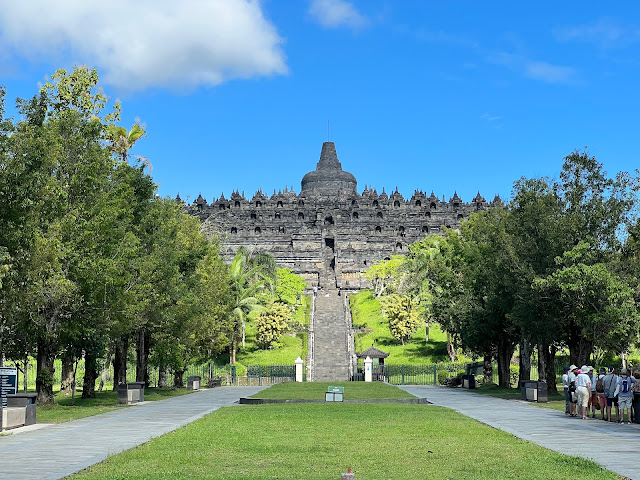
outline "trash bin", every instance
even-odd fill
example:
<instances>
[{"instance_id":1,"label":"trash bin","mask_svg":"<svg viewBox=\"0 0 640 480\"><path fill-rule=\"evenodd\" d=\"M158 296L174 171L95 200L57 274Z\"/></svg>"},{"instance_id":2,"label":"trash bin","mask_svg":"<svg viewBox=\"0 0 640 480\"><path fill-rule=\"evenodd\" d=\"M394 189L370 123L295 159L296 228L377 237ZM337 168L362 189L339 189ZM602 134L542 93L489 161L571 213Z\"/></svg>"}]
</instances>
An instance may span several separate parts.
<instances>
[{"instance_id":1,"label":"trash bin","mask_svg":"<svg viewBox=\"0 0 640 480\"><path fill-rule=\"evenodd\" d=\"M201 385L201 377L199 376L188 376L187 379L187 389L190 390L199 390Z\"/></svg>"},{"instance_id":2,"label":"trash bin","mask_svg":"<svg viewBox=\"0 0 640 480\"><path fill-rule=\"evenodd\" d=\"M117 389L118 393L118 404L129 404L136 403L144 401L144 392L145 382L129 382L119 384Z\"/></svg>"},{"instance_id":3,"label":"trash bin","mask_svg":"<svg viewBox=\"0 0 640 480\"><path fill-rule=\"evenodd\" d=\"M25 421L24 425L31 425L36 424L36 403L37 393L20 393L14 394L7 395L7 407L25 407Z\"/></svg>"},{"instance_id":4,"label":"trash bin","mask_svg":"<svg viewBox=\"0 0 640 480\"><path fill-rule=\"evenodd\" d=\"M475 389L476 387L475 375L463 375L462 378L462 387L468 389Z\"/></svg>"},{"instance_id":5,"label":"trash bin","mask_svg":"<svg viewBox=\"0 0 640 480\"><path fill-rule=\"evenodd\" d=\"M634 423L636 424L640 424L640 393L636 392L634 392L633 402L634 418Z\"/></svg>"},{"instance_id":6,"label":"trash bin","mask_svg":"<svg viewBox=\"0 0 640 480\"><path fill-rule=\"evenodd\" d=\"M521 392L521 399L533 402L542 403L546 403L548 400L548 395L547 386L546 382L529 380L525 380L520 382Z\"/></svg>"}]
</instances>

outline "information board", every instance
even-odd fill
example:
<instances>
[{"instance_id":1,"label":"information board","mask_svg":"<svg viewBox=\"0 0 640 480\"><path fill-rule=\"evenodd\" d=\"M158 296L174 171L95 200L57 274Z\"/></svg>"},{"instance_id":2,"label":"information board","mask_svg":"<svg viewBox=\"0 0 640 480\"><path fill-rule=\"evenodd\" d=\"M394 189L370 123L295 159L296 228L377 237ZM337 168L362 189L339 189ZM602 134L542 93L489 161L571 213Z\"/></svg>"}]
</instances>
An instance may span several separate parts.
<instances>
[{"instance_id":1,"label":"information board","mask_svg":"<svg viewBox=\"0 0 640 480\"><path fill-rule=\"evenodd\" d=\"M0 397L2 408L7 407L7 394L17 394L17 367L0 367Z\"/></svg>"},{"instance_id":2,"label":"information board","mask_svg":"<svg viewBox=\"0 0 640 480\"><path fill-rule=\"evenodd\" d=\"M336 393L344 393L344 387L338 386L329 386L327 390L327 392Z\"/></svg>"}]
</instances>

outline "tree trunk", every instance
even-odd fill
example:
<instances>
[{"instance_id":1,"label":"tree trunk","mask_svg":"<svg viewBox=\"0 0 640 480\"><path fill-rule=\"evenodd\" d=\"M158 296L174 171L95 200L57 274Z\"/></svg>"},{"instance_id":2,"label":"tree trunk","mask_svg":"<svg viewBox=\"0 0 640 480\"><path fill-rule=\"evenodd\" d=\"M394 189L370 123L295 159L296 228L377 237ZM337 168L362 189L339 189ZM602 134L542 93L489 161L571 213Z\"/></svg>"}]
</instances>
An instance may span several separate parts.
<instances>
[{"instance_id":1,"label":"tree trunk","mask_svg":"<svg viewBox=\"0 0 640 480\"><path fill-rule=\"evenodd\" d=\"M430 334L430 323L427 321L425 324L425 342L429 342Z\"/></svg>"},{"instance_id":2,"label":"tree trunk","mask_svg":"<svg viewBox=\"0 0 640 480\"><path fill-rule=\"evenodd\" d=\"M129 340L128 336L123 336L116 340L113 362L114 368L114 375L113 390L116 391L118 384L125 383L127 382L126 376Z\"/></svg>"},{"instance_id":3,"label":"tree trunk","mask_svg":"<svg viewBox=\"0 0 640 480\"><path fill-rule=\"evenodd\" d=\"M28 374L29 366L30 362L28 357L27 356L24 360L24 366L23 387L23 392L26 393L28 389Z\"/></svg>"},{"instance_id":4,"label":"tree trunk","mask_svg":"<svg viewBox=\"0 0 640 480\"><path fill-rule=\"evenodd\" d=\"M83 381L83 385L82 398L95 398L95 385L98 374L98 368L97 359L94 353L90 352L85 352L85 372Z\"/></svg>"},{"instance_id":5,"label":"tree trunk","mask_svg":"<svg viewBox=\"0 0 640 480\"><path fill-rule=\"evenodd\" d=\"M101 378L98 390L101 393L106 382L108 375L111 362L112 353L112 349L111 347L108 351L103 369L102 368Z\"/></svg>"},{"instance_id":6,"label":"tree trunk","mask_svg":"<svg viewBox=\"0 0 640 480\"><path fill-rule=\"evenodd\" d=\"M448 354L452 363L454 363L456 359L456 353L455 348L452 341L451 335L447 333L447 346L446 344L447 352Z\"/></svg>"},{"instance_id":7,"label":"tree trunk","mask_svg":"<svg viewBox=\"0 0 640 480\"><path fill-rule=\"evenodd\" d=\"M145 382L146 389L149 385L148 359L149 353L149 333L143 329L138 331L136 337L136 357L137 361L136 366L136 382Z\"/></svg>"},{"instance_id":8,"label":"tree trunk","mask_svg":"<svg viewBox=\"0 0 640 480\"><path fill-rule=\"evenodd\" d=\"M499 381L499 386L509 388L511 385L511 378L510 365L514 350L514 346L505 340L499 342L497 352L497 357Z\"/></svg>"},{"instance_id":9,"label":"tree trunk","mask_svg":"<svg viewBox=\"0 0 640 480\"><path fill-rule=\"evenodd\" d=\"M245 335L246 325L244 319L242 322L242 334L241 332L242 338L242 347L245 348Z\"/></svg>"},{"instance_id":10,"label":"tree trunk","mask_svg":"<svg viewBox=\"0 0 640 480\"><path fill-rule=\"evenodd\" d=\"M74 370L75 360L75 356L71 352L65 351L62 356L61 369L61 383L60 390L66 394L64 395L69 395L72 391L73 374Z\"/></svg>"},{"instance_id":11,"label":"tree trunk","mask_svg":"<svg viewBox=\"0 0 640 480\"><path fill-rule=\"evenodd\" d=\"M492 359L491 355L487 355L485 354L483 358L483 383L491 383L493 380L493 370Z\"/></svg>"},{"instance_id":12,"label":"tree trunk","mask_svg":"<svg viewBox=\"0 0 640 480\"><path fill-rule=\"evenodd\" d=\"M168 386L167 377L167 373L166 366L162 365L158 367L158 388L165 388Z\"/></svg>"},{"instance_id":13,"label":"tree trunk","mask_svg":"<svg viewBox=\"0 0 640 480\"><path fill-rule=\"evenodd\" d=\"M546 361L546 380L548 393L557 393L556 373L555 368L555 358L557 349L555 345L552 345L545 349Z\"/></svg>"},{"instance_id":14,"label":"tree trunk","mask_svg":"<svg viewBox=\"0 0 640 480\"><path fill-rule=\"evenodd\" d=\"M588 365L593 349L593 342L585 339L579 333L577 327L572 327L568 340L568 345L570 353L570 363L577 365L579 367L583 365Z\"/></svg>"},{"instance_id":15,"label":"tree trunk","mask_svg":"<svg viewBox=\"0 0 640 480\"><path fill-rule=\"evenodd\" d=\"M53 345L48 340L38 339L36 362L37 360L36 370L36 383L37 403L41 405L50 404L54 404L53 393L54 370Z\"/></svg>"},{"instance_id":16,"label":"tree trunk","mask_svg":"<svg viewBox=\"0 0 640 480\"><path fill-rule=\"evenodd\" d=\"M519 381L530 380L531 374L531 346L530 342L526 339L522 337L520 344L519 367Z\"/></svg>"},{"instance_id":17,"label":"tree trunk","mask_svg":"<svg viewBox=\"0 0 640 480\"><path fill-rule=\"evenodd\" d=\"M183 378L185 370L178 370L174 371L174 388L184 388Z\"/></svg>"},{"instance_id":18,"label":"tree trunk","mask_svg":"<svg viewBox=\"0 0 640 480\"><path fill-rule=\"evenodd\" d=\"M548 347L545 345L540 343L537 345L538 355L538 381L545 381L547 377L547 369L548 351Z\"/></svg>"}]
</instances>

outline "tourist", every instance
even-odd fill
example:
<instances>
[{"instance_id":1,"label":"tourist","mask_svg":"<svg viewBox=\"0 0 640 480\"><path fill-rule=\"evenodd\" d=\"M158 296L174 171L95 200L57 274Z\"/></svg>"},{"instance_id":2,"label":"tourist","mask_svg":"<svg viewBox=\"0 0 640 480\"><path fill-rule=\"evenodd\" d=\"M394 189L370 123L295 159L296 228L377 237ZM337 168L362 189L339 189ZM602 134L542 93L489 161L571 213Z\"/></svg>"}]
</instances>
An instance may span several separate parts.
<instances>
[{"instance_id":1,"label":"tourist","mask_svg":"<svg viewBox=\"0 0 640 480\"><path fill-rule=\"evenodd\" d=\"M572 364L569 368L568 380L569 384L570 406L570 416L577 416L576 407L577 401L576 384L575 379L576 381L578 367L576 365Z\"/></svg>"},{"instance_id":2,"label":"tourist","mask_svg":"<svg viewBox=\"0 0 640 480\"><path fill-rule=\"evenodd\" d=\"M587 419L587 412L591 391L591 380L588 374L590 368L586 365L583 365L576 379L576 382L579 412L583 420Z\"/></svg>"},{"instance_id":3,"label":"tourist","mask_svg":"<svg viewBox=\"0 0 640 480\"><path fill-rule=\"evenodd\" d=\"M571 399L569 389L569 377L570 367L566 365L563 370L562 381L564 391L565 399L565 415L570 415L571 413L570 409Z\"/></svg>"},{"instance_id":4,"label":"tourist","mask_svg":"<svg viewBox=\"0 0 640 480\"><path fill-rule=\"evenodd\" d=\"M633 398L632 385L636 381L634 377L629 377L629 371L625 368L623 368L617 382L615 393L618 397L618 402L621 416L619 421L622 425L624 422L624 412L626 407L628 414L628 424L631 424L631 410Z\"/></svg>"},{"instance_id":5,"label":"tourist","mask_svg":"<svg viewBox=\"0 0 640 480\"><path fill-rule=\"evenodd\" d=\"M597 399L601 412L601 419L604 420L606 419L606 411L607 401L605 393L604 384L604 379L606 376L606 370L603 366L600 370L596 380L596 385Z\"/></svg>"},{"instance_id":6,"label":"tourist","mask_svg":"<svg viewBox=\"0 0 640 480\"><path fill-rule=\"evenodd\" d=\"M634 395L634 398L637 398L637 396L640 396L640 371L637 371L634 373L634 377L636 380L631 389ZM637 415L639 415L640 414L634 406L633 407L634 403L632 401L633 420L635 423L639 423Z\"/></svg>"},{"instance_id":7,"label":"tourist","mask_svg":"<svg viewBox=\"0 0 640 480\"><path fill-rule=\"evenodd\" d=\"M587 375L589 376L591 383L591 388L589 400L587 410L587 417L590 406L592 413L592 418L596 418L596 405L598 400L597 395L596 388L596 384L597 378L594 373L594 366L587 366L588 370Z\"/></svg>"},{"instance_id":8,"label":"tourist","mask_svg":"<svg viewBox=\"0 0 640 480\"><path fill-rule=\"evenodd\" d=\"M609 367L608 372L603 381L604 385L604 393L606 397L607 407L606 415L606 419L610 422L612 422L611 413L612 405L615 406L616 415L616 419L617 423L620 419L618 400L617 396L615 395L615 391L617 384L617 375L615 375L615 370L613 367Z\"/></svg>"}]
</instances>

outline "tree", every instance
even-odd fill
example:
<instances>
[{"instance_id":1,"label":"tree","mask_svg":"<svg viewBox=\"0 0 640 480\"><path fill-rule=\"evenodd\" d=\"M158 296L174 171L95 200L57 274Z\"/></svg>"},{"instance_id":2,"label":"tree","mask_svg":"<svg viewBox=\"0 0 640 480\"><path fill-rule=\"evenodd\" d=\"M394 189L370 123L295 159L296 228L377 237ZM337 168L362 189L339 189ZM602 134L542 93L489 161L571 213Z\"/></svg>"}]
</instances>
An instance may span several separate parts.
<instances>
[{"instance_id":1,"label":"tree","mask_svg":"<svg viewBox=\"0 0 640 480\"><path fill-rule=\"evenodd\" d=\"M277 268L277 277L275 291L275 300L279 302L291 305L295 304L301 297L306 287L306 283L302 277L293 273L290 268Z\"/></svg>"},{"instance_id":2,"label":"tree","mask_svg":"<svg viewBox=\"0 0 640 480\"><path fill-rule=\"evenodd\" d=\"M245 322L249 313L263 311L264 295L265 290L271 291L276 279L276 268L275 259L269 254L252 254L246 249L241 247L229 266L232 306L230 315L232 323L236 326L232 329L230 347L230 363L234 365L238 338L241 337L243 347L245 342Z\"/></svg>"},{"instance_id":3,"label":"tree","mask_svg":"<svg viewBox=\"0 0 640 480\"><path fill-rule=\"evenodd\" d=\"M389 289L393 290L393 286L399 279L399 268L404 258L400 255L393 255L390 260L382 260L369 268L365 273L365 277L371 282L374 288L374 293L376 298L381 296Z\"/></svg>"},{"instance_id":4,"label":"tree","mask_svg":"<svg viewBox=\"0 0 640 480\"><path fill-rule=\"evenodd\" d=\"M383 315L388 319L390 333L403 344L410 339L422 322L418 310L418 306L411 297L404 295L392 294L382 298L381 302Z\"/></svg>"},{"instance_id":5,"label":"tree","mask_svg":"<svg viewBox=\"0 0 640 480\"><path fill-rule=\"evenodd\" d=\"M287 305L277 302L273 302L270 306L256 315L255 322L257 333L256 339L259 346L264 349L272 347L289 328L291 320L291 313L290 309Z\"/></svg>"}]
</instances>

